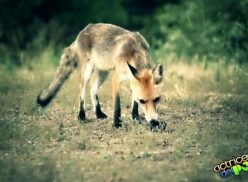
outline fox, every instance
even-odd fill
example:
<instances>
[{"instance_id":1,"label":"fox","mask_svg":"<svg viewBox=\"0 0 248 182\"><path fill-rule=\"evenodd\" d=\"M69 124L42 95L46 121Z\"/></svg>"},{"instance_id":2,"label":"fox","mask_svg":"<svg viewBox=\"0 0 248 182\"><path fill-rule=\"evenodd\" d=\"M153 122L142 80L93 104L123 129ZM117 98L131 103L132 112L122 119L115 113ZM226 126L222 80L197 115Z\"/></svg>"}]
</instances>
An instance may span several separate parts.
<instances>
[{"instance_id":1,"label":"fox","mask_svg":"<svg viewBox=\"0 0 248 182\"><path fill-rule=\"evenodd\" d=\"M120 87L124 80L129 81L131 93L132 109L131 114L133 121L140 121L139 111L139 107L143 110L145 117L151 128L159 126L158 116L158 108L161 98L161 83L163 79L164 70L162 63L158 63L153 67L151 63L151 57L149 51L150 47L145 38L138 32L131 31L115 25L103 23L88 24L84 29L80 31L75 40L67 47L64 50L54 77L49 86L40 92L37 97L37 102L41 107L45 107L50 103L74 69L80 65L80 91L79 108L77 114L78 121L83 123L86 118L86 104L85 100L86 94L86 89L94 71L97 79L91 84L90 92L93 109L97 119L104 119L108 116L102 111L98 95L98 91L100 87L108 77L111 71L112 83L113 117L113 125L117 128L122 127L121 112Z\"/></svg>"}]
</instances>

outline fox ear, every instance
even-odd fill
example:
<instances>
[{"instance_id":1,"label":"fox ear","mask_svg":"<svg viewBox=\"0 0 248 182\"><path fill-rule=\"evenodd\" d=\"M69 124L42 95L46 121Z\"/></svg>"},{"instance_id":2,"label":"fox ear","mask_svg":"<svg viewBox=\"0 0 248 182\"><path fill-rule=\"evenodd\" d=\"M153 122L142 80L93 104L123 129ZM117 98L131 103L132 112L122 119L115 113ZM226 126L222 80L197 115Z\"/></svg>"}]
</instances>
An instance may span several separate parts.
<instances>
[{"instance_id":1,"label":"fox ear","mask_svg":"<svg viewBox=\"0 0 248 182\"><path fill-rule=\"evenodd\" d=\"M156 84L160 84L163 78L163 75L164 71L162 63L158 63L155 67L152 72L153 72L153 74L154 80Z\"/></svg>"},{"instance_id":2,"label":"fox ear","mask_svg":"<svg viewBox=\"0 0 248 182\"><path fill-rule=\"evenodd\" d=\"M131 65L127 62L127 66L130 71L129 72L135 79L139 80L138 77L138 72L136 68Z\"/></svg>"}]
</instances>

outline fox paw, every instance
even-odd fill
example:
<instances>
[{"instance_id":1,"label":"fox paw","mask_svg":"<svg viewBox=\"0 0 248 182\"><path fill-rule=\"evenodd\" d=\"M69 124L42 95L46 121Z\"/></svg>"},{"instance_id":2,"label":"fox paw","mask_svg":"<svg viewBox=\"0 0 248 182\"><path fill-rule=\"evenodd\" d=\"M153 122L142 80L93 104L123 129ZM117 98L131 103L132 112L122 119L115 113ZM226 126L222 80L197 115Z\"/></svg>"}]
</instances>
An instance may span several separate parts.
<instances>
[{"instance_id":1,"label":"fox paw","mask_svg":"<svg viewBox=\"0 0 248 182\"><path fill-rule=\"evenodd\" d=\"M132 115L132 117L134 124L141 124L139 115Z\"/></svg>"},{"instance_id":2,"label":"fox paw","mask_svg":"<svg viewBox=\"0 0 248 182\"><path fill-rule=\"evenodd\" d=\"M102 112L97 112L96 115L97 119L106 119L108 116L104 113L101 111Z\"/></svg>"},{"instance_id":3,"label":"fox paw","mask_svg":"<svg viewBox=\"0 0 248 182\"><path fill-rule=\"evenodd\" d=\"M114 122L114 127L117 128L118 128L122 127L122 121L119 119L115 119Z\"/></svg>"},{"instance_id":4,"label":"fox paw","mask_svg":"<svg viewBox=\"0 0 248 182\"><path fill-rule=\"evenodd\" d=\"M78 120L81 122L85 120L86 118L84 110L80 110L78 116Z\"/></svg>"}]
</instances>

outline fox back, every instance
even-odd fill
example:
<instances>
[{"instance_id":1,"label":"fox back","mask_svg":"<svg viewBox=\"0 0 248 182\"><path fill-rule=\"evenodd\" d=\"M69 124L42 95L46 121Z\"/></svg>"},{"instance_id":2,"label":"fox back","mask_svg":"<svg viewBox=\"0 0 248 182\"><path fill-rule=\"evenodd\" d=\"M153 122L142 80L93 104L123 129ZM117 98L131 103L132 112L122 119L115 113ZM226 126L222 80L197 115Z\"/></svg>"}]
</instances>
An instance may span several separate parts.
<instances>
[{"instance_id":1,"label":"fox back","mask_svg":"<svg viewBox=\"0 0 248 182\"><path fill-rule=\"evenodd\" d=\"M145 39L137 32L131 32L120 27L114 25L108 24L90 24L83 30L78 35L75 43L76 47L76 52L81 58L81 60L88 61L92 61L98 69L103 70L109 70L114 69L124 62L129 62L137 68L141 69L146 67L150 67L148 49L149 51L149 45Z\"/></svg>"},{"instance_id":2,"label":"fox back","mask_svg":"<svg viewBox=\"0 0 248 182\"><path fill-rule=\"evenodd\" d=\"M149 49L149 45L143 36L136 32L132 32L117 26L109 24L91 24L84 28L78 35L76 39L70 46L65 49L61 59L59 67L52 82L47 89L44 89L38 97L37 101L41 106L45 106L49 103L59 90L72 71L77 65L81 65L81 87L78 118L81 122L86 119L85 110L85 102L86 88L93 72L95 72L97 76L96 80L93 84L91 90L91 97L93 105L97 118L102 119L108 117L101 109L97 92L102 83L106 80L109 72L112 71L112 92L114 108L113 114L114 124L117 127L121 126L121 113L119 91L119 86L123 80L129 80L132 93L132 101L133 105L132 114L133 119L139 120L138 105L144 110L146 120L154 125L158 119L157 106L160 100L159 84L161 83L163 76L163 68L162 64L159 64L153 68L150 62Z\"/></svg>"}]
</instances>

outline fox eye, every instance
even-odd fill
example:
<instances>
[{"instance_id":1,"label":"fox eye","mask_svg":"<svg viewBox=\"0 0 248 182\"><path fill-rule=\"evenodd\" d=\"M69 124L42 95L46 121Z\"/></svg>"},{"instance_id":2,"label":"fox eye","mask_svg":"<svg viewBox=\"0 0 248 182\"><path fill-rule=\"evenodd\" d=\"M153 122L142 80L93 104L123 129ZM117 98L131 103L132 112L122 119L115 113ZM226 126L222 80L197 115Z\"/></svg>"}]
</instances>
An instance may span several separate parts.
<instances>
[{"instance_id":1,"label":"fox eye","mask_svg":"<svg viewBox=\"0 0 248 182\"><path fill-rule=\"evenodd\" d=\"M145 100L141 99L138 101L142 104L146 104L148 102Z\"/></svg>"},{"instance_id":2,"label":"fox eye","mask_svg":"<svg viewBox=\"0 0 248 182\"><path fill-rule=\"evenodd\" d=\"M152 101L155 103L159 102L160 101L160 97L161 96L157 97Z\"/></svg>"}]
</instances>

